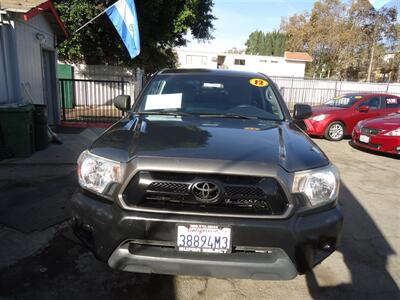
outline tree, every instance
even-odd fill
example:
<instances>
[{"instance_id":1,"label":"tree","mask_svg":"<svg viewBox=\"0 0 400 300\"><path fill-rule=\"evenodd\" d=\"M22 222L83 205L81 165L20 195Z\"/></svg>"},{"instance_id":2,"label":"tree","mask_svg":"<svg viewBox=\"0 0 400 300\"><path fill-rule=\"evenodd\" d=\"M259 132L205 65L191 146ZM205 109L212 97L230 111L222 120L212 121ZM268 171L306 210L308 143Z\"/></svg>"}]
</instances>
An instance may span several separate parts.
<instances>
[{"instance_id":1,"label":"tree","mask_svg":"<svg viewBox=\"0 0 400 300\"><path fill-rule=\"evenodd\" d=\"M369 51L369 61L368 66L367 81L370 81L374 63L376 48L384 41L387 45L395 41L397 36L396 24L397 18L397 10L394 8L386 8L384 7L377 11L369 4L367 0L357 0L352 3L350 11L350 19L352 23L356 25L361 29L360 31L361 37L367 46Z\"/></svg>"},{"instance_id":2,"label":"tree","mask_svg":"<svg viewBox=\"0 0 400 300\"><path fill-rule=\"evenodd\" d=\"M107 7L113 4L116 0L55 0L56 7L71 36L59 46L59 58L71 62L83 62L89 64L104 64L119 65L144 68L147 73L151 73L161 68L175 66L176 59L172 51L173 47L186 45L187 41L185 35L189 32L198 40L203 41L211 39L213 27L212 22L216 19L211 13L213 5L213 0L135 0L138 17L141 43L141 54L132 60L114 27L105 14L74 35L74 31L82 25L103 11Z\"/></svg>"},{"instance_id":3,"label":"tree","mask_svg":"<svg viewBox=\"0 0 400 300\"><path fill-rule=\"evenodd\" d=\"M322 0L316 2L310 14L296 15L288 20L284 20L281 25L281 29L287 33L289 37L288 48L293 51L302 51L307 52L314 57L314 76L325 77L330 77L334 74L336 76L340 74L340 69L339 64L341 64L343 59L342 52L344 52L343 48L347 47L353 43L352 37L352 28L345 22L346 7L338 0Z\"/></svg>"},{"instance_id":4,"label":"tree","mask_svg":"<svg viewBox=\"0 0 400 300\"><path fill-rule=\"evenodd\" d=\"M393 44L396 39L395 31L397 12L395 8L388 9L384 8L376 12L367 0L354 0L350 3L343 3L339 0L320 0L315 3L311 12L295 15L281 21L281 31L285 32L288 38L287 45L288 50L295 51L305 51L312 55L314 59L311 70L314 77L331 77L351 79L371 79L372 71L378 69L383 62L382 58L386 52L381 49L388 49L388 45Z\"/></svg>"},{"instance_id":5,"label":"tree","mask_svg":"<svg viewBox=\"0 0 400 300\"><path fill-rule=\"evenodd\" d=\"M225 51L225 53L232 54L245 54L245 50L243 49L239 49L236 47L234 47L230 49Z\"/></svg>"},{"instance_id":6,"label":"tree","mask_svg":"<svg viewBox=\"0 0 400 300\"><path fill-rule=\"evenodd\" d=\"M278 31L263 33L262 31L256 30L250 34L248 39L245 44L246 46L246 54L258 55L275 56L283 56L285 50L286 44L286 35Z\"/></svg>"}]
</instances>

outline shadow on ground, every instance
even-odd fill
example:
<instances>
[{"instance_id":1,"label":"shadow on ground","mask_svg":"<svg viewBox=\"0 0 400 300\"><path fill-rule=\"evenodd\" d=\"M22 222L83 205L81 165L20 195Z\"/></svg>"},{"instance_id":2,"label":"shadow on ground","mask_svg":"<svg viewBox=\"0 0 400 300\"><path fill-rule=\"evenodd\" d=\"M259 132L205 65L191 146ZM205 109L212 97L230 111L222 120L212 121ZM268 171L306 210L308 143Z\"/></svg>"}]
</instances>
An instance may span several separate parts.
<instances>
[{"instance_id":1,"label":"shadow on ground","mask_svg":"<svg viewBox=\"0 0 400 300\"><path fill-rule=\"evenodd\" d=\"M69 174L53 177L55 178L28 178L24 180L6 180L5 184L2 188L0 206L0 223L21 232L28 233L36 231L42 231L65 220L70 218L70 200L73 193L76 188L76 172L72 170Z\"/></svg>"},{"instance_id":2,"label":"shadow on ground","mask_svg":"<svg viewBox=\"0 0 400 300\"><path fill-rule=\"evenodd\" d=\"M42 300L53 299L67 300L94 299L175 299L173 277L156 275L142 275L111 270L106 263L98 261L74 236L67 221L71 216L70 205L71 196L77 186L75 170L62 175L57 172L52 176L27 176L23 178L9 179L1 181L0 223L19 232L18 245L12 240L7 240L1 252L7 257L15 258L8 252L12 251L19 252L18 246L24 248L23 242L31 244L37 244L34 233L52 228L58 233L35 254L22 259L17 259L17 263L0 270L0 298L23 299L38 299ZM27 171L22 167L21 172Z\"/></svg>"},{"instance_id":3,"label":"shadow on ground","mask_svg":"<svg viewBox=\"0 0 400 300\"><path fill-rule=\"evenodd\" d=\"M318 278L313 271L306 274L307 285L311 296L316 299L400 299L400 295L399 288L387 269L388 260L389 256L396 254L374 221L358 200L342 182L340 195L344 216L344 225L341 245L338 250L343 254L344 262L351 275L351 283L334 286L320 286L318 282Z\"/></svg>"},{"instance_id":4,"label":"shadow on ground","mask_svg":"<svg viewBox=\"0 0 400 300\"><path fill-rule=\"evenodd\" d=\"M21 299L39 299L43 300L52 299L65 300L94 299L171 299L175 299L173 280L172 276L137 274L111 270L106 263L100 262L89 252L78 243L62 234L58 234L43 251L36 255L22 260L15 265L0 271L0 296Z\"/></svg>"}]
</instances>

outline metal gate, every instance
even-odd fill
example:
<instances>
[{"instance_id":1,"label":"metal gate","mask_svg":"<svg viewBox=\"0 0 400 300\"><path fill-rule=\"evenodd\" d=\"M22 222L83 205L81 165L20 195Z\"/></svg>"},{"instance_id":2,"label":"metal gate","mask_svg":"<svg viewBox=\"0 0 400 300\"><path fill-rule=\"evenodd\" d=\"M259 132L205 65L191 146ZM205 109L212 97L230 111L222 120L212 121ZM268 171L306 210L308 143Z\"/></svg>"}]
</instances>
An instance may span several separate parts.
<instances>
[{"instance_id":1,"label":"metal gate","mask_svg":"<svg viewBox=\"0 0 400 300\"><path fill-rule=\"evenodd\" d=\"M71 79L59 79L59 91L61 112L60 113L62 123L72 122L95 123L113 123L122 117L123 113L115 108L113 104L113 99L119 95L130 95L134 100L135 82L120 81Z\"/></svg>"}]
</instances>

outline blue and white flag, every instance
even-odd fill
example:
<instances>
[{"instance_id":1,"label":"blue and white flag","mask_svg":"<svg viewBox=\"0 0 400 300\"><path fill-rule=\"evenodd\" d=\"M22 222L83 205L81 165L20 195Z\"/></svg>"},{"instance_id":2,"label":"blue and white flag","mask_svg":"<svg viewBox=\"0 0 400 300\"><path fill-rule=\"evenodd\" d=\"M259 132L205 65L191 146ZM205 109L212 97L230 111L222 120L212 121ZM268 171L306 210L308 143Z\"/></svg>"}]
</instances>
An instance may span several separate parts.
<instances>
[{"instance_id":1,"label":"blue and white flag","mask_svg":"<svg viewBox=\"0 0 400 300\"><path fill-rule=\"evenodd\" d=\"M369 0L369 1L371 4L375 9L375 10L379 10L381 8L386 4L392 0Z\"/></svg>"},{"instance_id":2,"label":"blue and white flag","mask_svg":"<svg viewBox=\"0 0 400 300\"><path fill-rule=\"evenodd\" d=\"M140 44L139 29L134 1L135 0L119 0L107 9L106 13L115 27L126 47L132 59L133 58L140 54Z\"/></svg>"}]
</instances>

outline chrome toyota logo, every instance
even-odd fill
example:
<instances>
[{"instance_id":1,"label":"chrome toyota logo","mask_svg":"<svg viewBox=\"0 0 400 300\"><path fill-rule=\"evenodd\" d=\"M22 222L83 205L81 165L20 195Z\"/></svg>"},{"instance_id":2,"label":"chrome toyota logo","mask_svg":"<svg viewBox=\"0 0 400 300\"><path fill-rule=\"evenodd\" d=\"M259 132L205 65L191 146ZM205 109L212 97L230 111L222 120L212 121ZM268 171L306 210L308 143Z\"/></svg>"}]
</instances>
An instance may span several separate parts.
<instances>
[{"instance_id":1,"label":"chrome toyota logo","mask_svg":"<svg viewBox=\"0 0 400 300\"><path fill-rule=\"evenodd\" d=\"M194 183L192 187L192 192L195 198L199 201L205 203L214 203L218 201L219 199L220 193L220 189L218 185L212 182L203 181L199 181L199 182Z\"/></svg>"}]
</instances>

